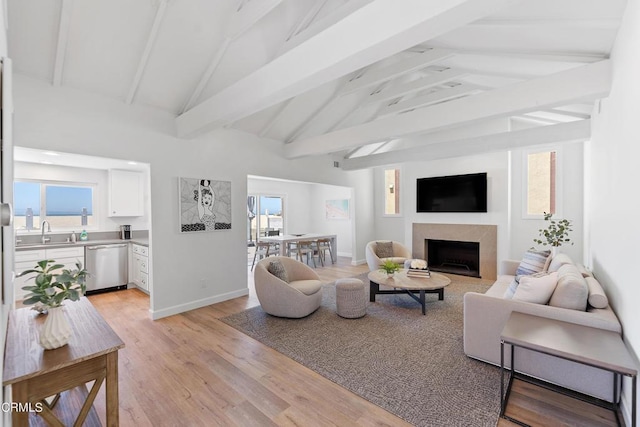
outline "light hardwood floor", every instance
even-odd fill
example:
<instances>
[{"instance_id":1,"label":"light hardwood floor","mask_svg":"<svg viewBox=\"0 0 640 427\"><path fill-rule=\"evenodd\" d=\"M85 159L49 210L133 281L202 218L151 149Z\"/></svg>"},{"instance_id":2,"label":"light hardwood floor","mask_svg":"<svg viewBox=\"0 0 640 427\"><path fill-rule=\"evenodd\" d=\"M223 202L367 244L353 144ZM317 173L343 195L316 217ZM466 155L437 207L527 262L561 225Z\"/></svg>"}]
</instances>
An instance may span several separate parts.
<instances>
[{"instance_id":1,"label":"light hardwood floor","mask_svg":"<svg viewBox=\"0 0 640 427\"><path fill-rule=\"evenodd\" d=\"M90 300L127 345L120 353L119 370L120 388L120 420L122 426L211 425L265 426L270 425L297 426L400 426L409 425L402 420L223 323L218 319L259 304L252 290L250 295L155 321L149 320L147 295L132 289L91 296ZM534 425L596 425L582 423L585 408L565 399L561 403L542 389L526 389L514 394L509 410L514 417L529 420ZM352 266L350 260L341 258L337 264L315 269L323 281L330 282L342 277L352 277L368 270L366 265ZM96 409L104 425L104 394L96 398ZM512 426L505 420L500 420L498 427ZM596 420L603 420L605 416L597 416Z\"/></svg>"}]
</instances>

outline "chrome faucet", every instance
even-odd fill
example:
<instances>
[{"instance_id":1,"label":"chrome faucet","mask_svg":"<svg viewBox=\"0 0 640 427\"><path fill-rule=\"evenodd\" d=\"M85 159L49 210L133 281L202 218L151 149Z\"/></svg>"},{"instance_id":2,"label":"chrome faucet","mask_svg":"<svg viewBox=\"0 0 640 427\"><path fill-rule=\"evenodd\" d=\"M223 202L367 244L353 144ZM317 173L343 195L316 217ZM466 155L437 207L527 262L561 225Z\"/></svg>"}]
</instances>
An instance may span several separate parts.
<instances>
[{"instance_id":1,"label":"chrome faucet","mask_svg":"<svg viewBox=\"0 0 640 427\"><path fill-rule=\"evenodd\" d=\"M50 238L45 238L44 234L45 232L45 227L44 229L45 222L47 225L47 231L50 232L51 232L51 230L49 222L47 220L43 220L45 221L42 221L41 228L42 229L41 238L42 244L44 244L52 239Z\"/></svg>"}]
</instances>

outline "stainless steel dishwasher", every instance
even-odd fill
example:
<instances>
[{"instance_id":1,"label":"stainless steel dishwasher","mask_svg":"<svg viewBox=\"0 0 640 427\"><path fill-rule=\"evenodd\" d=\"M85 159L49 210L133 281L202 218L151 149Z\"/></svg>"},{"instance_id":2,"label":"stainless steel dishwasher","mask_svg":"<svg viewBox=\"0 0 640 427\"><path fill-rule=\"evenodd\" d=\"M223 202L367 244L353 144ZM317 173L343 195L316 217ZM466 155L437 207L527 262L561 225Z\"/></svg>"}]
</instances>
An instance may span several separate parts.
<instances>
[{"instance_id":1,"label":"stainless steel dishwasher","mask_svg":"<svg viewBox=\"0 0 640 427\"><path fill-rule=\"evenodd\" d=\"M86 269L90 274L86 282L86 286L87 294L102 292L107 290L126 289L128 281L128 244L107 244L105 245L89 245L85 247Z\"/></svg>"}]
</instances>

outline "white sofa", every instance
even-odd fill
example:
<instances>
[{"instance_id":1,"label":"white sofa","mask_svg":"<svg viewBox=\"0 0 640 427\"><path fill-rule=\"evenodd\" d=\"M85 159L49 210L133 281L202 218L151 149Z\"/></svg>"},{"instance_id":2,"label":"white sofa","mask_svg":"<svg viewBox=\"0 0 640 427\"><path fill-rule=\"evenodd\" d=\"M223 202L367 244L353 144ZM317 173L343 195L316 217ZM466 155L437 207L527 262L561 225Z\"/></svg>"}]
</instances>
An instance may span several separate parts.
<instances>
[{"instance_id":1,"label":"white sofa","mask_svg":"<svg viewBox=\"0 0 640 427\"><path fill-rule=\"evenodd\" d=\"M387 240L378 240L367 243L365 250L366 260L370 271L374 271L379 269L381 264L386 260L391 260L403 266L405 261L412 258L411 251L398 241L392 241L393 253L393 257L380 258L376 252L376 246L378 242L390 242Z\"/></svg>"},{"instance_id":2,"label":"white sofa","mask_svg":"<svg viewBox=\"0 0 640 427\"><path fill-rule=\"evenodd\" d=\"M504 298L505 293L513 279L520 261L507 260L502 263L498 279L485 294L469 292L464 295L464 353L470 357L497 365L500 365L500 335L511 312L514 311L621 333L621 326L614 312L605 300L606 307L598 309L588 305L587 310L583 311ZM606 371L520 348L516 348L516 370L531 376L537 378L609 401L613 401L613 374ZM572 269L574 273L580 269L561 266L572 262L568 256L560 254L553 259L549 267L549 271L559 271L559 281L562 272ZM589 285L589 296L603 298L603 289L595 290ZM505 350L505 361L509 361L507 352L508 346Z\"/></svg>"}]
</instances>

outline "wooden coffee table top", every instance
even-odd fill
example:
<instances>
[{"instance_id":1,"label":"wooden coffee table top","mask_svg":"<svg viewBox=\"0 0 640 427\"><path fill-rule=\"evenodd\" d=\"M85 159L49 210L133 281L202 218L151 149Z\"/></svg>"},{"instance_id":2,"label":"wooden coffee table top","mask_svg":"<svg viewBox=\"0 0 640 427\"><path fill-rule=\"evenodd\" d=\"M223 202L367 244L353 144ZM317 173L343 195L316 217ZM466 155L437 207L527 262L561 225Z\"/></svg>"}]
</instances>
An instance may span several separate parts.
<instances>
[{"instance_id":1,"label":"wooden coffee table top","mask_svg":"<svg viewBox=\"0 0 640 427\"><path fill-rule=\"evenodd\" d=\"M406 268L395 273L393 276L389 277L386 272L379 270L372 271L368 275L369 280L380 285L410 290L432 290L444 288L451 283L450 279L442 274L431 272L429 278L415 277L408 277Z\"/></svg>"}]
</instances>

